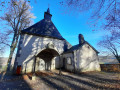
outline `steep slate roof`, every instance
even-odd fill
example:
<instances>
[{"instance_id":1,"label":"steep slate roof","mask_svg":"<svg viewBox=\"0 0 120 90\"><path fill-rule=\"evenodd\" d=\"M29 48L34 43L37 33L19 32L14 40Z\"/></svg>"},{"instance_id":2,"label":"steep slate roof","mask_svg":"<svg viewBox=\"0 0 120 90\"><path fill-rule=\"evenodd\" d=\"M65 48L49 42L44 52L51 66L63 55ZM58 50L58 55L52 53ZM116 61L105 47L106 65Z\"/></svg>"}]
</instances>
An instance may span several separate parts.
<instances>
[{"instance_id":1,"label":"steep slate roof","mask_svg":"<svg viewBox=\"0 0 120 90\"><path fill-rule=\"evenodd\" d=\"M64 40L64 39L59 32L51 20L52 15L50 13L49 7L47 11L47 12L44 13L44 19L33 25L26 29L21 31L23 34L37 35L38 36L47 37L59 39Z\"/></svg>"},{"instance_id":2,"label":"steep slate roof","mask_svg":"<svg viewBox=\"0 0 120 90\"><path fill-rule=\"evenodd\" d=\"M73 50L77 50L81 48L84 44L88 44L96 53L99 53L97 50L86 41L84 43L80 45L78 44L73 46L65 52L63 53L69 53L75 51Z\"/></svg>"}]
</instances>

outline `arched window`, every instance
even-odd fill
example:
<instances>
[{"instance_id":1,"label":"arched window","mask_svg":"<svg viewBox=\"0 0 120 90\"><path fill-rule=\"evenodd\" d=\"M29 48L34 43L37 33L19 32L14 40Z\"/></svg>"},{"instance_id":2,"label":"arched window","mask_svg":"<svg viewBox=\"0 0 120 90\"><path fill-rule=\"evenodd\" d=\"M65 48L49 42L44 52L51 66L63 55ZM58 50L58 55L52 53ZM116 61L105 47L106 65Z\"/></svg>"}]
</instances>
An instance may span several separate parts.
<instances>
[{"instance_id":1,"label":"arched window","mask_svg":"<svg viewBox=\"0 0 120 90\"><path fill-rule=\"evenodd\" d=\"M70 57L68 58L67 59L67 64L72 64L72 61Z\"/></svg>"}]
</instances>

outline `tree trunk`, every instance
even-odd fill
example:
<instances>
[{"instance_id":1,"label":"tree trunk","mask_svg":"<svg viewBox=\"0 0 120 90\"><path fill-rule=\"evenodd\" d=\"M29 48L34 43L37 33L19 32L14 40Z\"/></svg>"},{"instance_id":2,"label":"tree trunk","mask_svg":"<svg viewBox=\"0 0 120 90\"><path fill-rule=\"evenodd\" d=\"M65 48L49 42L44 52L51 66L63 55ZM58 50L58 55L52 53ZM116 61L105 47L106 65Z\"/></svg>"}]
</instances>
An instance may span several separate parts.
<instances>
[{"instance_id":1,"label":"tree trunk","mask_svg":"<svg viewBox=\"0 0 120 90\"><path fill-rule=\"evenodd\" d=\"M75 56L73 51L72 55L73 53L73 62L74 70L74 74L76 72L75 63L76 65L75 60Z\"/></svg>"},{"instance_id":2,"label":"tree trunk","mask_svg":"<svg viewBox=\"0 0 120 90\"><path fill-rule=\"evenodd\" d=\"M35 73L36 65L36 61L37 57L35 56L34 55L35 58L33 66L34 67L33 70L34 75Z\"/></svg>"},{"instance_id":3,"label":"tree trunk","mask_svg":"<svg viewBox=\"0 0 120 90\"><path fill-rule=\"evenodd\" d=\"M61 56L59 56L59 75L63 74L61 72Z\"/></svg>"},{"instance_id":4,"label":"tree trunk","mask_svg":"<svg viewBox=\"0 0 120 90\"><path fill-rule=\"evenodd\" d=\"M18 35L16 39L14 38L17 36L14 35L12 43L10 48L10 52L7 64L7 72L11 71L10 70L12 58L13 55L18 42Z\"/></svg>"},{"instance_id":5,"label":"tree trunk","mask_svg":"<svg viewBox=\"0 0 120 90\"><path fill-rule=\"evenodd\" d=\"M7 71L10 71L11 62L13 53L14 51L13 50L13 46L15 39L15 32L13 38L10 48L10 52L9 57L7 63Z\"/></svg>"},{"instance_id":6,"label":"tree trunk","mask_svg":"<svg viewBox=\"0 0 120 90\"><path fill-rule=\"evenodd\" d=\"M16 30L15 30L12 42L10 49L10 52L7 64L7 71L10 71L11 64L12 58L13 55L16 47L18 43L18 41L20 34L21 30L19 30L17 31L19 32L15 32L18 30ZM18 34L17 35L17 33L18 33Z\"/></svg>"},{"instance_id":7,"label":"tree trunk","mask_svg":"<svg viewBox=\"0 0 120 90\"><path fill-rule=\"evenodd\" d=\"M115 56L119 63L120 63L120 57L119 56Z\"/></svg>"},{"instance_id":8,"label":"tree trunk","mask_svg":"<svg viewBox=\"0 0 120 90\"><path fill-rule=\"evenodd\" d=\"M10 53L7 64L7 71L10 71L11 64L12 58L14 51L12 49L14 48L9 48L11 49L10 52Z\"/></svg>"},{"instance_id":9,"label":"tree trunk","mask_svg":"<svg viewBox=\"0 0 120 90\"><path fill-rule=\"evenodd\" d=\"M10 52L7 64L7 71L10 71L11 64L12 58L13 55L17 44L16 43L18 42L15 42L14 46L12 47L10 47Z\"/></svg>"},{"instance_id":10,"label":"tree trunk","mask_svg":"<svg viewBox=\"0 0 120 90\"><path fill-rule=\"evenodd\" d=\"M118 57L117 59L120 64L120 58Z\"/></svg>"},{"instance_id":11,"label":"tree trunk","mask_svg":"<svg viewBox=\"0 0 120 90\"><path fill-rule=\"evenodd\" d=\"M117 59L119 63L120 63L120 59Z\"/></svg>"}]
</instances>

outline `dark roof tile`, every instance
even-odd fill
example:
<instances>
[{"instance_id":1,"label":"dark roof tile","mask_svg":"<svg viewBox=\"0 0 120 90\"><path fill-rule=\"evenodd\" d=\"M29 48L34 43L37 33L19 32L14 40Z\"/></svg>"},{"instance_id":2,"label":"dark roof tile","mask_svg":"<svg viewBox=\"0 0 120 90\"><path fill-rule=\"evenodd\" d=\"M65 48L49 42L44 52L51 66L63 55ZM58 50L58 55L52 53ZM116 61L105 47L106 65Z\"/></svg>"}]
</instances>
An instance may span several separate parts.
<instances>
[{"instance_id":1,"label":"dark roof tile","mask_svg":"<svg viewBox=\"0 0 120 90\"><path fill-rule=\"evenodd\" d=\"M45 37L47 37L59 39L65 40L64 39L59 32L51 20L51 16L50 11L48 12L49 11L45 12L44 17L44 19L33 25L24 30L21 31L21 33L26 34L35 35Z\"/></svg>"},{"instance_id":2,"label":"dark roof tile","mask_svg":"<svg viewBox=\"0 0 120 90\"><path fill-rule=\"evenodd\" d=\"M77 50L80 49L83 45L87 43L95 52L99 53L95 48L86 41L84 43L80 45L78 44L73 46L65 52L63 53L69 53L75 51L73 50Z\"/></svg>"}]
</instances>

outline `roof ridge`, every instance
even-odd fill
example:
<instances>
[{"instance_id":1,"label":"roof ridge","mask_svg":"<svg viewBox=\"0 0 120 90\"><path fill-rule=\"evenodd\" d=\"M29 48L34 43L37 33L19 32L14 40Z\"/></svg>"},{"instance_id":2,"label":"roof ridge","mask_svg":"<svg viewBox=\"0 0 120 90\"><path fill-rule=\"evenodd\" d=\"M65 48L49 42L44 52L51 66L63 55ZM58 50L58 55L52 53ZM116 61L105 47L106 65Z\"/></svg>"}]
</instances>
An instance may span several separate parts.
<instances>
[{"instance_id":1,"label":"roof ridge","mask_svg":"<svg viewBox=\"0 0 120 90\"><path fill-rule=\"evenodd\" d=\"M25 29L20 32L23 34L27 34L40 36L45 37L43 36L48 37L59 39L64 40L64 39L54 24L51 20L43 19L42 20Z\"/></svg>"}]
</instances>

